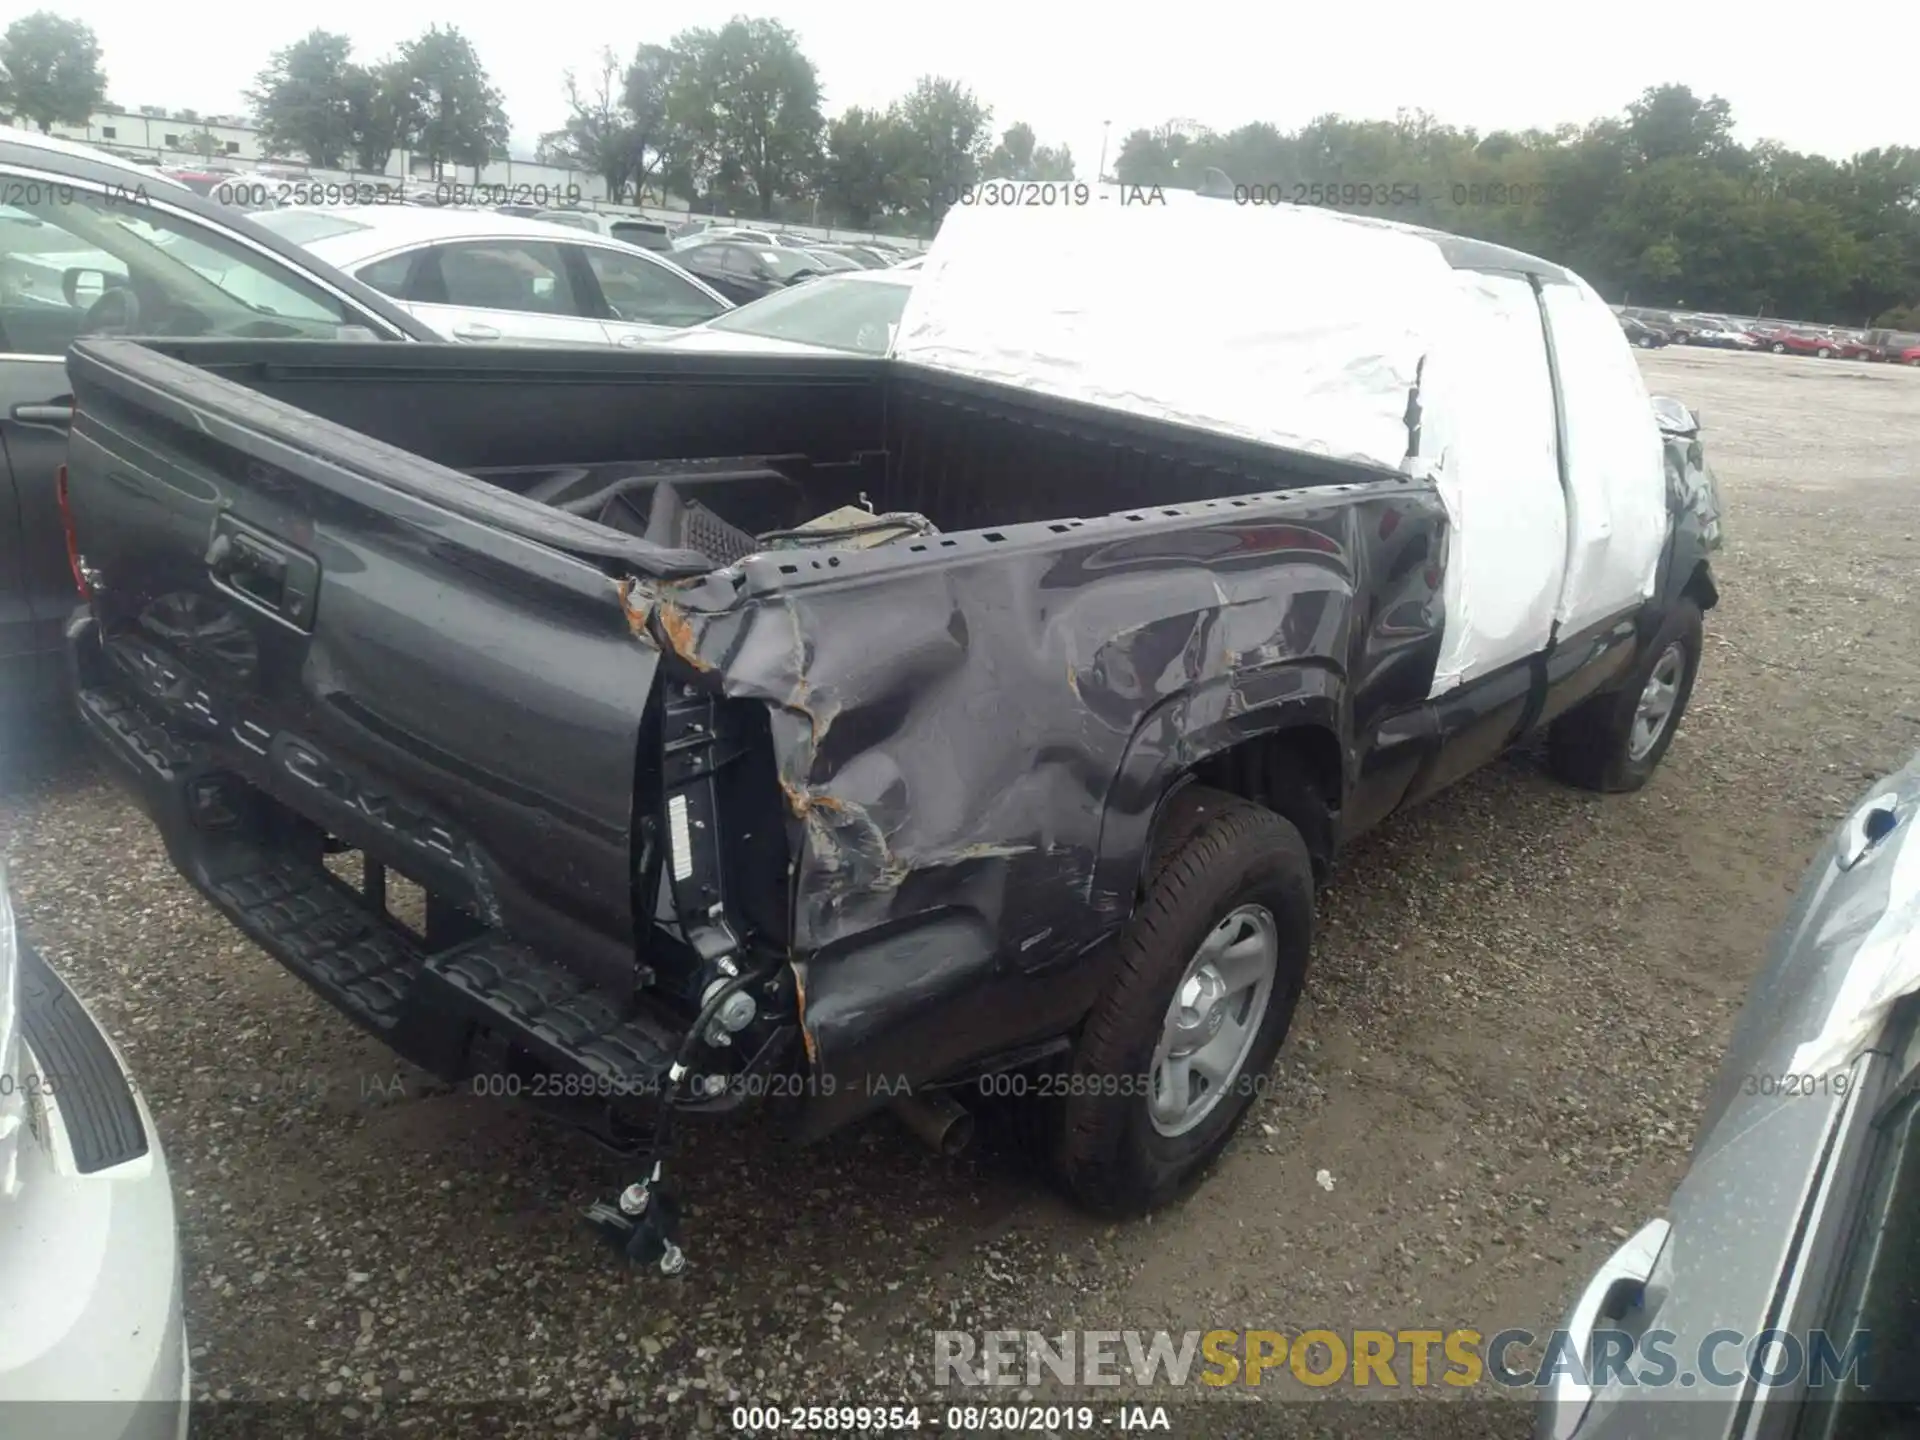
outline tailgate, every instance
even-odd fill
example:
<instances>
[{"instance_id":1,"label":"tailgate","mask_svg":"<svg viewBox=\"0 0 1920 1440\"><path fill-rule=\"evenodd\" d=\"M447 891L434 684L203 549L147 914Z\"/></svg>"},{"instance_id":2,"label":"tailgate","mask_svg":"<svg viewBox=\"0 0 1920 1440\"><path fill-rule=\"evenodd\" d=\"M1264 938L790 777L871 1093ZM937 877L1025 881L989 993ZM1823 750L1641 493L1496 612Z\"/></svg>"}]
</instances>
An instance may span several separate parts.
<instances>
[{"instance_id":1,"label":"tailgate","mask_svg":"<svg viewBox=\"0 0 1920 1440\"><path fill-rule=\"evenodd\" d=\"M103 340L78 344L69 362L76 402L67 484L76 542L90 577L98 646L75 646L84 708L137 706L194 735L196 776L233 775L311 824L313 833L417 881L483 927L507 932L616 992L632 985L635 967L632 826L639 738L660 656L632 639L615 583L594 559L645 567L641 541L545 509L132 343ZM220 804L210 800L205 823L218 829Z\"/></svg>"}]
</instances>

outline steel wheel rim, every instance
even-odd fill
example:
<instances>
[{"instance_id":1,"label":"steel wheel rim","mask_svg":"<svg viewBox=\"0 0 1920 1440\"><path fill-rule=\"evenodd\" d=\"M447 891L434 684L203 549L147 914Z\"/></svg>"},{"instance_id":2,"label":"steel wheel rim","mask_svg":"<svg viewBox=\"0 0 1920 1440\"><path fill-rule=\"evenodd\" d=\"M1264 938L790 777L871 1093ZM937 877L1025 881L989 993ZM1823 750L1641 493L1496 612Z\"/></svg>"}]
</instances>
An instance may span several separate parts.
<instances>
[{"instance_id":1,"label":"steel wheel rim","mask_svg":"<svg viewBox=\"0 0 1920 1440\"><path fill-rule=\"evenodd\" d=\"M1676 640L1661 653L1639 698L1628 743L1628 757L1636 762L1644 759L1654 748L1670 726L1676 709L1680 685L1685 673L1685 648Z\"/></svg>"},{"instance_id":2,"label":"steel wheel rim","mask_svg":"<svg viewBox=\"0 0 1920 1440\"><path fill-rule=\"evenodd\" d=\"M1156 1132L1170 1138L1187 1133L1204 1121L1231 1091L1253 1047L1270 1004L1278 966L1278 926L1266 907L1249 903L1235 908L1212 929L1194 954L1171 999L1149 1070L1148 1116Z\"/></svg>"}]
</instances>

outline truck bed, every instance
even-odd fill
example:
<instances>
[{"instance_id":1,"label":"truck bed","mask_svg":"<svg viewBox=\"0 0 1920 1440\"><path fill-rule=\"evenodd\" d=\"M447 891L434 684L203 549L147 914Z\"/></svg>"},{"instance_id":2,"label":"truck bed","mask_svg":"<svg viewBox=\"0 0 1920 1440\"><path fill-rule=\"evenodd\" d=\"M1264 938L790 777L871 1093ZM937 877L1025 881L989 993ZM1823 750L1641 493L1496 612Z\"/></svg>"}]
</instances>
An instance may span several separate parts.
<instances>
[{"instance_id":1,"label":"truck bed","mask_svg":"<svg viewBox=\"0 0 1920 1440\"><path fill-rule=\"evenodd\" d=\"M423 459L509 494L644 539L654 491L664 483L750 536L787 529L864 498L874 511L921 513L943 533L1058 520L1293 488L1382 478L1381 472L944 376L920 377L866 357L711 356L437 347L209 341L151 342L143 347L407 453L378 457L417 484ZM601 536L608 558L632 560L637 551ZM596 545L570 525L565 532L569 546L591 552ZM139 356L120 362L139 374Z\"/></svg>"},{"instance_id":2,"label":"truck bed","mask_svg":"<svg viewBox=\"0 0 1920 1440\"><path fill-rule=\"evenodd\" d=\"M1433 746L1432 726L1386 720L1421 713L1438 652L1445 512L1431 485L1368 469L864 360L302 343L98 341L77 345L69 507L93 602L74 634L83 716L126 763L182 870L250 934L344 1009L358 1002L323 972L360 940L355 914L391 940L383 894L346 895L321 874L327 850L353 850L429 891L428 927L379 959L392 1030L446 1074L474 1066L470 1028L519 1027L521 1048L590 1068L606 1042L658 1064L719 960L782 966L807 1067L840 1083L809 1096L817 1127L879 1102L854 1077L896 1074L917 1083L1072 1025L1105 979L1090 954L1128 912L1156 808L1173 774L1276 723L1305 726L1331 770L1314 778L1336 810L1349 780L1389 808ZM803 544L781 533L848 506L925 519L882 544ZM1363 736L1362 774L1343 776L1342 736Z\"/></svg>"}]
</instances>

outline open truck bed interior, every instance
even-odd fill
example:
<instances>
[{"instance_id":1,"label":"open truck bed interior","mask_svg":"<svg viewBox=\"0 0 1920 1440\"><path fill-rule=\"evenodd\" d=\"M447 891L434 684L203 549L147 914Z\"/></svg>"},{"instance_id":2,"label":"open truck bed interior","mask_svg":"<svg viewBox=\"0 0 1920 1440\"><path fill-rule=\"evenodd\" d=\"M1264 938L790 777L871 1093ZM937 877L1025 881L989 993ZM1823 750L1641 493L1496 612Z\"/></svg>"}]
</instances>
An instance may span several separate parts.
<instances>
[{"instance_id":1,"label":"open truck bed interior","mask_svg":"<svg viewBox=\"0 0 1920 1440\"><path fill-rule=\"evenodd\" d=\"M845 524L824 532L799 529L850 506L920 518L925 524L855 526L866 542L1055 521L1294 488L1383 478L1366 468L858 357L725 356L441 347L424 363L418 347L221 341L153 342L146 346L252 390L317 416L504 491L675 553L669 569L728 564L769 541L790 544L846 537Z\"/></svg>"}]
</instances>

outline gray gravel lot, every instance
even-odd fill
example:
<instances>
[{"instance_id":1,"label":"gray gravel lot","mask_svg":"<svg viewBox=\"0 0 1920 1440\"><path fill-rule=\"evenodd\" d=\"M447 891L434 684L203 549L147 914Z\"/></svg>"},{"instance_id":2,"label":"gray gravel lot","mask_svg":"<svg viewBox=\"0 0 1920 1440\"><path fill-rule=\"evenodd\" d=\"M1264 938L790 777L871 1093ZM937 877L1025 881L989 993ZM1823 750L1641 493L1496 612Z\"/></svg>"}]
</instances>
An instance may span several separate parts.
<instances>
[{"instance_id":1,"label":"gray gravel lot","mask_svg":"<svg viewBox=\"0 0 1920 1440\"><path fill-rule=\"evenodd\" d=\"M1658 1208L1684 1165L1703 1092L1744 986L1816 842L1860 790L1920 746L1920 370L1808 359L1664 351L1644 359L1652 388L1700 406L1730 520L1703 672L1686 723L1659 776L1641 795L1602 798L1557 786L1533 754L1512 755L1364 842L1328 892L1317 969L1268 1096L1209 1183L1183 1205L1130 1228L1091 1223L1040 1189L992 1138L971 1158L941 1161L882 1119L807 1151L768 1151L755 1131L698 1133L680 1170L693 1200L689 1272L675 1283L621 1272L573 1217L625 1174L596 1149L502 1102L432 1089L240 938L172 872L151 830L82 753L59 746L16 762L0 781L0 824L24 928L122 1043L157 1118L179 1187L197 1384L215 1399L334 1398L365 1413L403 1401L516 1401L527 1433L610 1436L728 1429L732 1403L923 1401L931 1392L932 1330L1007 1327L1549 1327L1599 1258ZM1478 1433L1525 1435L1528 1415L1510 1403L1478 1422ZM1182 1415L1182 1434L1226 1433Z\"/></svg>"}]
</instances>

